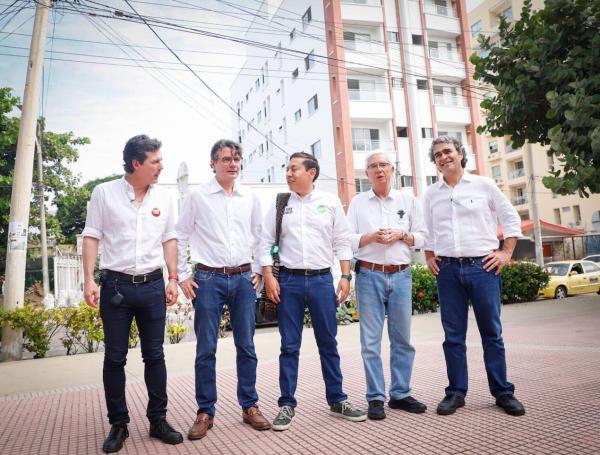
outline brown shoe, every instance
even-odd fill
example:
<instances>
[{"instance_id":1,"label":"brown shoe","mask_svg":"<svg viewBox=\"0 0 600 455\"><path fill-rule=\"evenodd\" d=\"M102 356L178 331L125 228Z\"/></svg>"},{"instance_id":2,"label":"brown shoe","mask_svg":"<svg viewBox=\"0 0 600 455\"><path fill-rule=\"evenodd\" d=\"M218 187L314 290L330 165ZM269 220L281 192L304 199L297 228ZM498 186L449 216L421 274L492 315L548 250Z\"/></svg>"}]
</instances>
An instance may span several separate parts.
<instances>
[{"instance_id":1,"label":"brown shoe","mask_svg":"<svg viewBox=\"0 0 600 455\"><path fill-rule=\"evenodd\" d=\"M199 413L196 418L194 423L190 429L188 433L188 440L195 440L203 438L207 434L208 430L213 427L213 418L206 413Z\"/></svg>"},{"instance_id":2,"label":"brown shoe","mask_svg":"<svg viewBox=\"0 0 600 455\"><path fill-rule=\"evenodd\" d=\"M244 423L251 425L253 429L258 430L267 430L271 428L271 423L266 419L258 408L259 407L250 407L247 411L243 411L242 415Z\"/></svg>"}]
</instances>

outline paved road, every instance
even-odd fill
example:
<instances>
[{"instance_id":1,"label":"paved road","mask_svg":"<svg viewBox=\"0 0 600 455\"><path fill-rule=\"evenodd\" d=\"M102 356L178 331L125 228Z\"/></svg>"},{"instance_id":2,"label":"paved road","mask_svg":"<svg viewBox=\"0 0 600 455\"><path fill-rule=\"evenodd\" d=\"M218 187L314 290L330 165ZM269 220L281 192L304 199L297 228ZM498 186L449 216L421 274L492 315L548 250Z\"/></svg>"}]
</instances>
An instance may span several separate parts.
<instances>
[{"instance_id":1,"label":"paved road","mask_svg":"<svg viewBox=\"0 0 600 455\"><path fill-rule=\"evenodd\" d=\"M331 417L326 406L316 346L310 329L305 329L301 360L297 415L292 427L287 432L256 432L242 424L236 398L235 353L231 336L219 342L218 363L219 400L214 428L204 440L168 447L148 438L145 414L146 393L143 383L143 367L138 348L130 352L128 366L128 402L132 419L130 437L121 453L202 453L206 454L359 453L536 453L600 453L600 295L589 295L557 301L549 300L503 307L504 335L508 351L509 375L528 411L524 417L510 417L495 407L487 389L481 349L475 322L471 315L468 343L470 386L466 407L453 416L442 417L435 414L435 406L442 397L446 381L441 342L443 338L438 313L413 317L413 339L417 352L413 377L414 395L428 404L429 410L423 415L410 415L401 411L388 410L388 419L380 422L352 423ZM0 364L0 454L74 454L97 453L108 430L101 380L102 354L97 353ZM195 415L193 366L194 343L165 346L169 376L169 419L175 427L186 432ZM256 345L259 358L258 387L263 413L272 418L276 412L279 338L276 329L262 329L257 332ZM358 323L339 328L339 344L346 390L353 402L365 406L363 373L358 336ZM386 358L388 350L384 343L383 351Z\"/></svg>"}]
</instances>

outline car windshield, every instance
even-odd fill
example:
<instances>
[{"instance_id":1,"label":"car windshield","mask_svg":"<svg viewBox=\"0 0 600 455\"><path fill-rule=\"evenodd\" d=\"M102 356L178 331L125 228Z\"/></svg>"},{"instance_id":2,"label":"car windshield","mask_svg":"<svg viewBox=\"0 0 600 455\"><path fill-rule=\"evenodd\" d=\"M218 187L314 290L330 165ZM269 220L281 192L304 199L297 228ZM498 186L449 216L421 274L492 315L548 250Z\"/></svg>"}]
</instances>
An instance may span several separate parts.
<instances>
[{"instance_id":1,"label":"car windshield","mask_svg":"<svg viewBox=\"0 0 600 455\"><path fill-rule=\"evenodd\" d=\"M566 276L568 272L569 268L569 264L553 264L551 263L546 265L546 270L551 274L549 275L560 276Z\"/></svg>"}]
</instances>

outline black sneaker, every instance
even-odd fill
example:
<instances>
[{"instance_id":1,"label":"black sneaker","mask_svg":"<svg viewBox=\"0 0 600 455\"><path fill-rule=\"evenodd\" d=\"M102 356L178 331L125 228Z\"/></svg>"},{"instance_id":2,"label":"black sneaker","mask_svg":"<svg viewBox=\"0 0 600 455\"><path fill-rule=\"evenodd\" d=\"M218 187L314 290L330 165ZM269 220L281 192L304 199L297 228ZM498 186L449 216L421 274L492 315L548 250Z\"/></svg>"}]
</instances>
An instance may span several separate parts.
<instances>
[{"instance_id":1,"label":"black sneaker","mask_svg":"<svg viewBox=\"0 0 600 455\"><path fill-rule=\"evenodd\" d=\"M355 407L349 402L347 401L341 401L330 406L330 412L334 415L351 421L358 422L364 421L368 418L365 412Z\"/></svg>"},{"instance_id":2,"label":"black sneaker","mask_svg":"<svg viewBox=\"0 0 600 455\"><path fill-rule=\"evenodd\" d=\"M438 405L437 410L437 414L442 415L449 415L455 413L457 409L465 405L465 401L464 397L457 395L446 395L442 401Z\"/></svg>"},{"instance_id":3,"label":"black sneaker","mask_svg":"<svg viewBox=\"0 0 600 455\"><path fill-rule=\"evenodd\" d=\"M367 415L369 419L376 420L383 420L386 416L384 408L384 402L380 400L373 400L368 403L369 406Z\"/></svg>"},{"instance_id":4,"label":"black sneaker","mask_svg":"<svg viewBox=\"0 0 600 455\"><path fill-rule=\"evenodd\" d=\"M129 435L128 430L126 424L115 424L111 426L109 434L105 440L103 444L102 450L106 453L111 453L118 452L123 446L125 440Z\"/></svg>"},{"instance_id":5,"label":"black sneaker","mask_svg":"<svg viewBox=\"0 0 600 455\"><path fill-rule=\"evenodd\" d=\"M391 398L388 403L389 407L393 409L400 409L406 411L410 413L424 413L428 407L426 405L413 398L411 395L402 399L397 399Z\"/></svg>"},{"instance_id":6,"label":"black sneaker","mask_svg":"<svg viewBox=\"0 0 600 455\"><path fill-rule=\"evenodd\" d=\"M290 426L295 415L294 407L289 406L281 406L278 414L274 420L271 428L276 431L282 431L287 430Z\"/></svg>"},{"instance_id":7,"label":"black sneaker","mask_svg":"<svg viewBox=\"0 0 600 455\"><path fill-rule=\"evenodd\" d=\"M521 402L515 398L511 393L507 395L502 395L496 398L496 405L502 408L507 414L515 416L520 416L525 414L525 409Z\"/></svg>"},{"instance_id":8,"label":"black sneaker","mask_svg":"<svg viewBox=\"0 0 600 455\"><path fill-rule=\"evenodd\" d=\"M183 442L183 437L181 433L172 428L166 420L167 419L158 419L151 422L149 432L150 436L158 439L167 444L175 445Z\"/></svg>"}]
</instances>

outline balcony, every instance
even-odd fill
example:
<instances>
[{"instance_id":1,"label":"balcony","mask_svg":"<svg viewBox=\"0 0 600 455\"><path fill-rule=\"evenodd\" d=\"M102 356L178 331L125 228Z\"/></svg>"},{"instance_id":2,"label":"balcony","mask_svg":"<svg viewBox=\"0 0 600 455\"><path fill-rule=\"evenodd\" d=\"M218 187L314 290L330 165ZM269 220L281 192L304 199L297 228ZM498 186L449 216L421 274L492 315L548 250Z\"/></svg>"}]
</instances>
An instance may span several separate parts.
<instances>
[{"instance_id":1,"label":"balcony","mask_svg":"<svg viewBox=\"0 0 600 455\"><path fill-rule=\"evenodd\" d=\"M462 96L454 96L438 94L434 94L434 101L436 117L437 122L466 125L470 123L471 121L469 110Z\"/></svg>"},{"instance_id":2,"label":"balcony","mask_svg":"<svg viewBox=\"0 0 600 455\"><path fill-rule=\"evenodd\" d=\"M377 53L384 54L384 47L382 44L376 43L370 41L352 40L344 40L344 45L346 52L351 51L363 52L372 53Z\"/></svg>"},{"instance_id":3,"label":"balcony","mask_svg":"<svg viewBox=\"0 0 600 455\"><path fill-rule=\"evenodd\" d=\"M439 34L454 37L460 34L460 26L459 19L455 16L453 8L441 5L437 5L432 2L425 2L425 16L427 29L435 31Z\"/></svg>"},{"instance_id":4,"label":"balcony","mask_svg":"<svg viewBox=\"0 0 600 455\"><path fill-rule=\"evenodd\" d=\"M509 172L508 177L512 180L520 178L525 176L525 172L524 168L519 168Z\"/></svg>"},{"instance_id":5,"label":"balcony","mask_svg":"<svg viewBox=\"0 0 600 455\"><path fill-rule=\"evenodd\" d=\"M388 92L380 90L378 91L374 90L348 89L350 101L378 101L385 102L389 101L389 96Z\"/></svg>"},{"instance_id":6,"label":"balcony","mask_svg":"<svg viewBox=\"0 0 600 455\"><path fill-rule=\"evenodd\" d=\"M520 195L522 196L517 196L512 198L511 201L514 207L515 206L523 205L528 203L528 196L526 195Z\"/></svg>"},{"instance_id":7,"label":"balcony","mask_svg":"<svg viewBox=\"0 0 600 455\"><path fill-rule=\"evenodd\" d=\"M356 24L379 24L383 22L383 16L380 2L376 0L341 0L341 11L342 21L344 22Z\"/></svg>"},{"instance_id":8,"label":"balcony","mask_svg":"<svg viewBox=\"0 0 600 455\"><path fill-rule=\"evenodd\" d=\"M381 64L384 60L385 54L383 45L367 41L348 40L344 40L346 67L350 70L358 70L363 71L368 68L369 74L382 75L386 73L384 65Z\"/></svg>"},{"instance_id":9,"label":"balcony","mask_svg":"<svg viewBox=\"0 0 600 455\"><path fill-rule=\"evenodd\" d=\"M354 139L352 142L353 151L358 152L372 152L378 150L389 152L393 151L393 141L389 140L382 140L366 139L362 140L358 139Z\"/></svg>"},{"instance_id":10,"label":"balcony","mask_svg":"<svg viewBox=\"0 0 600 455\"><path fill-rule=\"evenodd\" d=\"M372 119L386 120L392 118L392 110L388 92L379 90L361 90L349 89L349 99L350 117L354 120L374 120Z\"/></svg>"},{"instance_id":11,"label":"balcony","mask_svg":"<svg viewBox=\"0 0 600 455\"><path fill-rule=\"evenodd\" d=\"M458 80L463 80L466 76L464 62L460 59L458 54L454 51L449 52L449 50L437 48L429 48L431 74L434 77L443 77L446 79L450 78Z\"/></svg>"}]
</instances>

